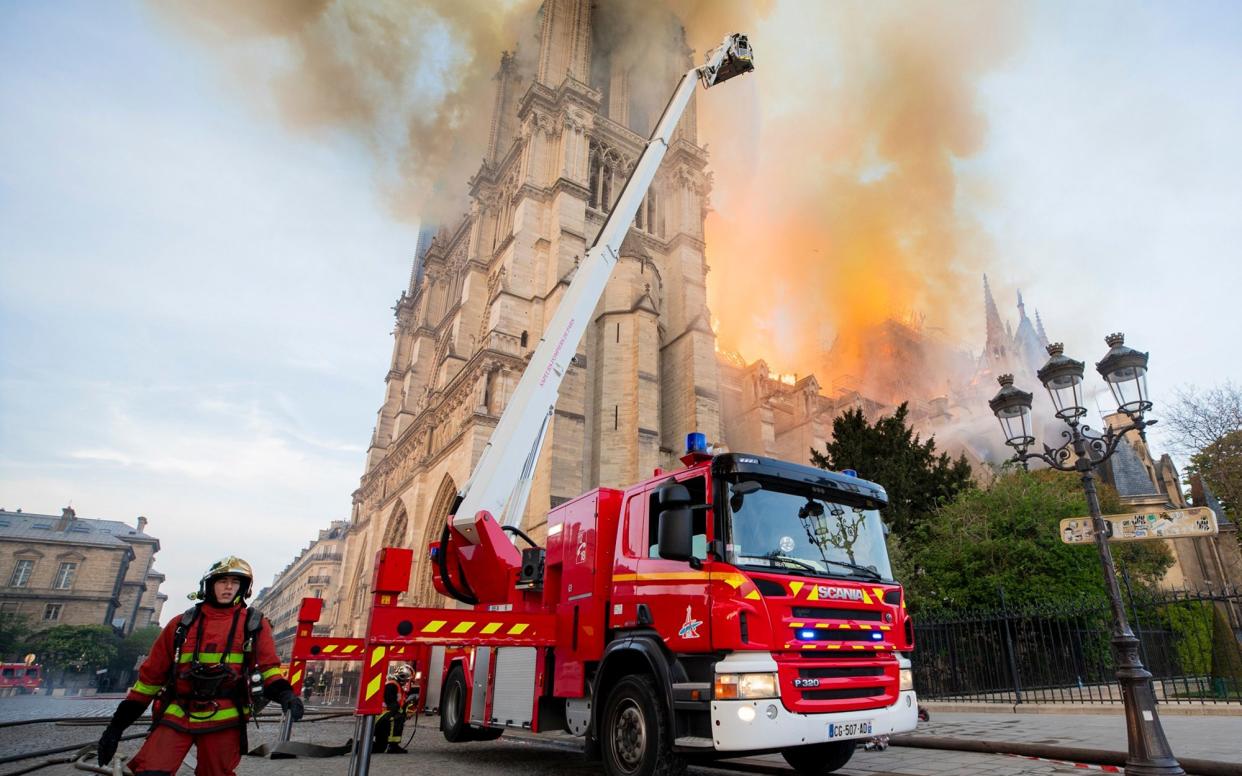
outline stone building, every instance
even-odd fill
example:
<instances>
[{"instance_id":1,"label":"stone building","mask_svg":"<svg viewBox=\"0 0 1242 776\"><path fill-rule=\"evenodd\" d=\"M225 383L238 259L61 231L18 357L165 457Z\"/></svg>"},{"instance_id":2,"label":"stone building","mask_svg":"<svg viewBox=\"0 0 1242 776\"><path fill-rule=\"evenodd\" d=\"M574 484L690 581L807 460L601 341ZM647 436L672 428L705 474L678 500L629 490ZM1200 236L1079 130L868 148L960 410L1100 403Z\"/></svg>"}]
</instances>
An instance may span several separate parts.
<instances>
[{"instance_id":1,"label":"stone building","mask_svg":"<svg viewBox=\"0 0 1242 776\"><path fill-rule=\"evenodd\" d=\"M165 576L153 568L154 556L159 550L159 540L145 532L147 518L137 517L136 527L112 520L79 518L68 506L57 516L0 510L0 614L25 617L36 630L62 624L77 625L106 624L126 636L136 628L158 625L167 596L159 591Z\"/></svg>"},{"instance_id":2,"label":"stone building","mask_svg":"<svg viewBox=\"0 0 1242 776\"><path fill-rule=\"evenodd\" d=\"M601 227L680 73L692 66L691 53L682 42L670 47L665 61L644 60L641 78L660 89L632 89L630 70L592 22L594 4L588 0L547 0L538 14L538 33L532 45L500 58L490 136L481 167L470 182L468 214L442 229L417 261L411 283L397 303L393 356L361 484L355 494L345 578L358 581L337 610L335 633L357 632L363 625L374 552L385 545L423 546L440 532L456 492L469 475L580 260ZM642 479L656 466L673 464L691 430L721 440L719 371L707 308L703 223L709 184L706 152L697 142L695 107L691 103L621 252L616 268L565 379L532 487L524 529L539 539L547 509L597 485L621 485ZM417 553L411 599L437 602L424 552Z\"/></svg>"},{"instance_id":3,"label":"stone building","mask_svg":"<svg viewBox=\"0 0 1242 776\"><path fill-rule=\"evenodd\" d=\"M1102 479L1116 489L1127 509L1133 509L1136 513L1185 508L1194 505L1208 505L1201 484L1195 501L1188 500L1182 487L1181 478L1170 456L1166 453L1157 459L1137 432L1130 432L1122 440L1113 456L1101 468ZM1218 590L1242 583L1242 561L1237 540L1237 529L1216 503L1214 507L1219 520L1220 532L1217 536L1166 540L1175 561L1161 582L1163 586L1177 589ZM1126 416L1118 413L1106 417L1105 422L1111 428L1119 428L1130 422Z\"/></svg>"},{"instance_id":4,"label":"stone building","mask_svg":"<svg viewBox=\"0 0 1242 776\"><path fill-rule=\"evenodd\" d=\"M284 661L288 661L297 624L297 614L303 598L312 597L325 600L323 623L315 628L316 635L328 635L327 624L341 584L341 571L349 523L345 521L333 521L328 528L319 530L317 537L265 587L253 598L252 605L264 613L271 622L278 652Z\"/></svg>"}]
</instances>

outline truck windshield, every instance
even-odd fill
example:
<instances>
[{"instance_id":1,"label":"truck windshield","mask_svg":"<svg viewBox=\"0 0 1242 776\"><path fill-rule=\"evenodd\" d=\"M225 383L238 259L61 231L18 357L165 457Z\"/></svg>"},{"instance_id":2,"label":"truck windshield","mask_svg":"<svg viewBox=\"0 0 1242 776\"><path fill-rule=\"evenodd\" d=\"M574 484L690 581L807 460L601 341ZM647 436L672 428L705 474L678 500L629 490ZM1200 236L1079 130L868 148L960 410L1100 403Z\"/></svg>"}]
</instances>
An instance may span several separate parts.
<instances>
[{"instance_id":1,"label":"truck windshield","mask_svg":"<svg viewBox=\"0 0 1242 776\"><path fill-rule=\"evenodd\" d=\"M876 510L827 501L812 495L795 485L766 481L749 480L729 483L725 509L728 532L725 558L734 565L783 569L789 573L891 580L892 574L884 538L883 524Z\"/></svg>"}]
</instances>

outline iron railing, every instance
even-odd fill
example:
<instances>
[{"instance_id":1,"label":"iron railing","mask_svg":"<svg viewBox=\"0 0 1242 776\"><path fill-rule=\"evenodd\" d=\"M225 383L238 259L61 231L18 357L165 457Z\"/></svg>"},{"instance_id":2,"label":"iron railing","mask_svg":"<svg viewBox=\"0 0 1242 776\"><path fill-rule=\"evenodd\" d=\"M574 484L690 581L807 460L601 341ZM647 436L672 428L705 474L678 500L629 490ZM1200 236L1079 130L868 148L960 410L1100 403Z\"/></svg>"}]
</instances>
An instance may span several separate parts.
<instances>
[{"instance_id":1,"label":"iron railing","mask_svg":"<svg viewBox=\"0 0 1242 776\"><path fill-rule=\"evenodd\" d=\"M999 590L995 609L959 611L939 610L923 611L915 616L914 672L916 689L924 699L1000 703L1120 703L1123 698L1115 677L1110 642L1112 631L1108 601L1101 597L1018 606L1005 605L1004 590ZM1146 591L1123 584L1131 627L1140 640L1142 660L1151 674L1156 697L1162 703L1242 703L1242 590L1236 587L1205 591Z\"/></svg>"}]
</instances>

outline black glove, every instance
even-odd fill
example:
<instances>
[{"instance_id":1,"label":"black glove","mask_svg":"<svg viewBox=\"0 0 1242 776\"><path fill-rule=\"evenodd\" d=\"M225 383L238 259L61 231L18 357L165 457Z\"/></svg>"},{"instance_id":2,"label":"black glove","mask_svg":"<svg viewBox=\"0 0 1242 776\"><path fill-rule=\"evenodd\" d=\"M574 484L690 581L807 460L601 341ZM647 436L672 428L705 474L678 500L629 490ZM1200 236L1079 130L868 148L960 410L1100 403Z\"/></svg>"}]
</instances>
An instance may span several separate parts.
<instances>
[{"instance_id":1,"label":"black glove","mask_svg":"<svg viewBox=\"0 0 1242 776\"><path fill-rule=\"evenodd\" d=\"M293 721L300 721L304 715L304 703L294 692L289 682L282 678L272 682L263 689L263 695L269 699L279 704L284 712L290 713Z\"/></svg>"},{"instance_id":2,"label":"black glove","mask_svg":"<svg viewBox=\"0 0 1242 776\"><path fill-rule=\"evenodd\" d=\"M115 754L123 732L141 716L147 704L134 700L124 700L118 706L112 718L101 736L98 746L98 762L102 766L111 761Z\"/></svg>"}]
</instances>

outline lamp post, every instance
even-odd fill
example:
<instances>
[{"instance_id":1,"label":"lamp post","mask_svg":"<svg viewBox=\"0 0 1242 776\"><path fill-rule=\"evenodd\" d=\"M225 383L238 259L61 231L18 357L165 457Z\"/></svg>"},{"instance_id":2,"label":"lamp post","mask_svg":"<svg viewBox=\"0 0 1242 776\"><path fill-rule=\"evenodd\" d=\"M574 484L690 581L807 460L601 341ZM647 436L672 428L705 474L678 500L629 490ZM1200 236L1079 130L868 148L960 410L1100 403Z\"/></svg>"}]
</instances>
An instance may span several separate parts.
<instances>
[{"instance_id":1,"label":"lamp post","mask_svg":"<svg viewBox=\"0 0 1242 776\"><path fill-rule=\"evenodd\" d=\"M1058 470L1077 472L1081 479L1093 524L1096 545L1102 566L1113 620L1112 649L1127 722L1128 756L1125 769L1128 776L1171 776L1184 774L1171 749L1158 717L1150 673L1144 668L1139 655L1139 642L1127 622L1108 539L1108 527L1102 516L1095 484L1094 467L1111 457L1127 432L1138 431L1141 436L1155 420L1144 420L1144 414L1151 408L1146 385L1147 355L1125 346L1122 333L1105 338L1110 350L1096 366L1118 403L1118 410L1131 421L1123 427L1098 434L1079 422L1086 413L1082 397L1083 363L1064 356L1062 343L1048 345L1049 361L1036 373L1050 395L1057 417L1069 426L1062 434L1066 442L1056 449L1043 444L1043 452L1026 452L1035 441L1031 420L1032 394L1014 388L1012 374L999 377L1001 389L989 403L1006 436L1006 444L1016 449L1012 461L1027 467L1028 460L1037 459Z\"/></svg>"}]
</instances>

